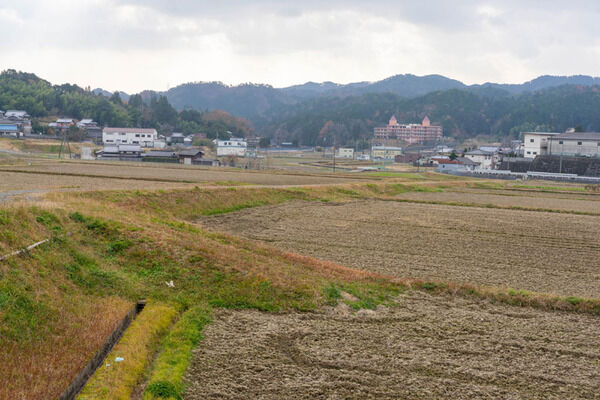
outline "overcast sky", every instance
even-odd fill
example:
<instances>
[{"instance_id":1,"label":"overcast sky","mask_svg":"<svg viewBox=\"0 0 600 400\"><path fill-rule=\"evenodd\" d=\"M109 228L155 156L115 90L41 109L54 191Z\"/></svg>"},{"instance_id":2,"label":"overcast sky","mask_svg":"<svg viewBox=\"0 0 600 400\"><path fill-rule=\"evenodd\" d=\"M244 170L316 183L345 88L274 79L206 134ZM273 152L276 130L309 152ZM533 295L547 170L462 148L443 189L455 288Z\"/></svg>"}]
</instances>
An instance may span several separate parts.
<instances>
[{"instance_id":1,"label":"overcast sky","mask_svg":"<svg viewBox=\"0 0 600 400\"><path fill-rule=\"evenodd\" d=\"M145 89L163 90L190 81L220 81L230 84L246 82L267 83L278 87L310 81L333 81L341 83L378 80L395 74L410 73L421 75L437 73L469 83L497 82L520 83L542 74L566 75L581 74L600 76L600 2L581 0L426 1L356 0L170 0L0 0L1 69L12 68L35 73L54 83L76 83L80 85L133 92Z\"/></svg>"}]
</instances>

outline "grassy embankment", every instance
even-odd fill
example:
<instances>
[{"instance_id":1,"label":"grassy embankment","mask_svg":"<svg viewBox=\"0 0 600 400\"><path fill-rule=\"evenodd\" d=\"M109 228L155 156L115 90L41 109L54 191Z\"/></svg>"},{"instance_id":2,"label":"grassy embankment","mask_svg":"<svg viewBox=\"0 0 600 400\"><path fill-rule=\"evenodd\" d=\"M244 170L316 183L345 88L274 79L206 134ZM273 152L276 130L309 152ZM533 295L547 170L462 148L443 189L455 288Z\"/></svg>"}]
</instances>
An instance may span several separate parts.
<instances>
[{"instance_id":1,"label":"grassy embankment","mask_svg":"<svg viewBox=\"0 0 600 400\"><path fill-rule=\"evenodd\" d=\"M290 189L236 188L143 192L107 192L55 194L44 207L9 207L0 212L1 255L50 236L54 240L28 254L0 263L0 375L8 377L9 384L0 388L0 398L55 398L89 359L130 307L140 298L148 299L150 308L137 319L107 361L112 367L103 366L84 393L85 398L127 397L145 376L148 381L144 398L177 398L183 391L183 376L188 364L191 350L201 338L202 327L209 321L212 307L250 308L271 312L290 310L313 310L324 305L344 301L354 308L373 308L405 290L416 289L436 293L478 297L517 305L600 313L600 303L594 300L557 297L414 280L396 280L279 250L247 240L208 231L195 223L198 217L293 200L318 201L345 201L370 198L389 198L407 191L440 191L445 187L436 182L430 185L376 184ZM340 292L349 292L357 301L343 300ZM116 356L123 356L125 362L112 369ZM152 303L161 310L153 318ZM116 374L118 368L125 368L128 373ZM173 281L174 287L166 286L167 281Z\"/></svg>"}]
</instances>

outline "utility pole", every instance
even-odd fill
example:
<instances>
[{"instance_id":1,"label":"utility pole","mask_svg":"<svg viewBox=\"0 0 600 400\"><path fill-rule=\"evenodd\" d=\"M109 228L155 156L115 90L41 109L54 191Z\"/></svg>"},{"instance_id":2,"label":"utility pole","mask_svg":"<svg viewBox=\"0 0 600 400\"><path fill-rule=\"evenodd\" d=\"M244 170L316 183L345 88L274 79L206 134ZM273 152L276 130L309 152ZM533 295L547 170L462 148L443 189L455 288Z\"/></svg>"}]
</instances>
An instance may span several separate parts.
<instances>
[{"instance_id":1,"label":"utility pole","mask_svg":"<svg viewBox=\"0 0 600 400\"><path fill-rule=\"evenodd\" d=\"M559 161L559 174L563 173L562 172L563 155L563 144L561 144L561 149Z\"/></svg>"},{"instance_id":2,"label":"utility pole","mask_svg":"<svg viewBox=\"0 0 600 400\"><path fill-rule=\"evenodd\" d=\"M67 149L70 157L68 158L72 158L72 154L71 152L70 145L67 139L67 131L63 129L61 129L63 133L63 135L60 148L59 149L59 153L58 158L60 159L62 158L63 148L66 154Z\"/></svg>"},{"instance_id":3,"label":"utility pole","mask_svg":"<svg viewBox=\"0 0 600 400\"><path fill-rule=\"evenodd\" d=\"M335 142L334 140L333 151L333 173L335 173L336 167L336 159L335 155L336 149Z\"/></svg>"}]
</instances>

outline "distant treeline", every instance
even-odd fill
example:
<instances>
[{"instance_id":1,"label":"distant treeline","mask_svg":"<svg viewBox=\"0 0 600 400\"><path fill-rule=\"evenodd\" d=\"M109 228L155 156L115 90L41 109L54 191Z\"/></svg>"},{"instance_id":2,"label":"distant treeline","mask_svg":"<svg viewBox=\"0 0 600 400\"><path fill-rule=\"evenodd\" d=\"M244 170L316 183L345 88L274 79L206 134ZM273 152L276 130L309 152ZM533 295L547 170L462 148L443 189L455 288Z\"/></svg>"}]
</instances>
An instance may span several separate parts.
<instances>
[{"instance_id":1,"label":"distant treeline","mask_svg":"<svg viewBox=\"0 0 600 400\"><path fill-rule=\"evenodd\" d=\"M0 110L15 109L26 110L34 119L34 129L43 129L39 122L40 118L54 116L79 119L91 118L102 126L156 128L161 133L181 132L186 134L199 133L206 133L209 138L220 136L225 137L228 130L234 135L247 136L252 128L248 121L233 116L223 111L208 111L186 110L179 112L172 107L165 96L160 95L151 97L147 102L143 101L141 95L137 94L130 97L128 102L124 102L118 92L110 97L95 94L89 90L72 84L54 85L30 73L18 72L14 70L6 70L0 74Z\"/></svg>"},{"instance_id":2,"label":"distant treeline","mask_svg":"<svg viewBox=\"0 0 600 400\"><path fill-rule=\"evenodd\" d=\"M500 141L517 138L522 131L563 131L571 127L581 126L585 131L600 131L600 86L585 87L566 85L536 92L512 95L507 92L491 88L483 88L479 90L464 90L456 89L431 93L420 97L406 98L391 94L370 94L348 97L316 98L293 105L284 105L274 108L253 123L266 135L281 141L296 140L305 145L331 145L334 141L339 145L356 145L361 148L373 134L373 127L387 124L390 116L395 115L400 122L420 123L426 115L434 122L443 125L444 136L462 140L481 135L489 135Z\"/></svg>"},{"instance_id":3,"label":"distant treeline","mask_svg":"<svg viewBox=\"0 0 600 400\"><path fill-rule=\"evenodd\" d=\"M274 138L278 141L299 142L306 145L350 145L365 146L372 136L374 127L386 123L394 113L400 122L419 123L427 114L433 122L442 124L446 136L462 140L480 135L490 136L500 141L518 137L521 130L562 130L580 125L587 131L600 130L600 79L587 76L543 76L522 84L497 84L469 85L438 75L418 77L413 75L398 75L378 82L361 82L344 85L329 82L304 84L286 88L276 88L266 85L245 84L237 86L225 85L218 82L199 82L180 85L163 93L176 108L212 109L218 108L250 120L260 135Z\"/></svg>"},{"instance_id":4,"label":"distant treeline","mask_svg":"<svg viewBox=\"0 0 600 400\"><path fill-rule=\"evenodd\" d=\"M164 93L147 91L131 96L126 103L117 92L109 98L74 85L52 85L32 74L9 70L0 74L0 109L25 109L34 117L60 116L78 118L92 118L102 125L115 126L153 127L164 133L176 131L186 133L202 132L213 138L228 131L237 136L247 136L254 128L257 135L273 139L277 142L296 142L303 145L341 145L367 147L375 126L385 125L393 114L400 122L419 123L425 116L444 127L444 135L460 141L480 135L490 136L499 141L518 138L521 131L563 131L570 127L580 126L587 131L600 131L600 86L595 86L596 79L581 77L541 77L525 85L500 85L490 84L469 86L437 76L419 77L399 76L371 85L355 84L340 88L337 84L309 84L283 89L276 89L266 85L227 86L220 83L201 83L181 85ZM423 95L417 95L436 88L443 88ZM378 93L364 93L365 90L378 90ZM236 118L229 113L247 118ZM183 110L178 112L171 104ZM561 86L548 86L568 82ZM206 111L220 109L226 111Z\"/></svg>"}]
</instances>

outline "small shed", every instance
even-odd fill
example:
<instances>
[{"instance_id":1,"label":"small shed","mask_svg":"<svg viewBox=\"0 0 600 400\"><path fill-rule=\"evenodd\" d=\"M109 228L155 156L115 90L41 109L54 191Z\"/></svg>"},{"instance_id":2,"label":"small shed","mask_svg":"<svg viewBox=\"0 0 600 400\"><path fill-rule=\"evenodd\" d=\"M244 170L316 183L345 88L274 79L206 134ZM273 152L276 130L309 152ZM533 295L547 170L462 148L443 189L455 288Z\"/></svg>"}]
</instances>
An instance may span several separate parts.
<instances>
[{"instance_id":1,"label":"small shed","mask_svg":"<svg viewBox=\"0 0 600 400\"><path fill-rule=\"evenodd\" d=\"M179 163L187 165L197 165L202 164L202 159L205 153L201 150L193 149L188 150L180 151L178 155L179 159Z\"/></svg>"}]
</instances>

